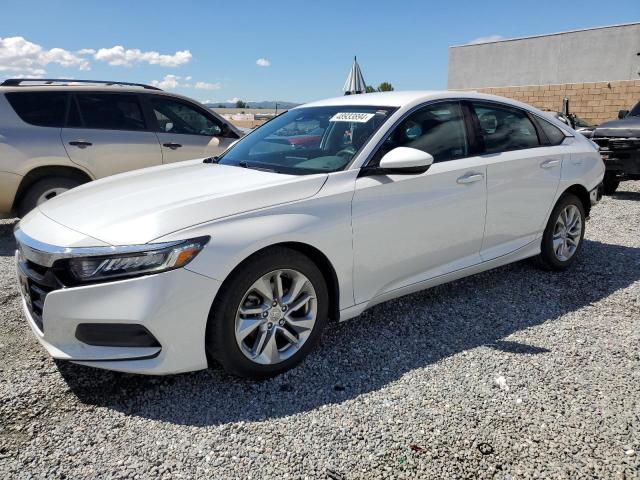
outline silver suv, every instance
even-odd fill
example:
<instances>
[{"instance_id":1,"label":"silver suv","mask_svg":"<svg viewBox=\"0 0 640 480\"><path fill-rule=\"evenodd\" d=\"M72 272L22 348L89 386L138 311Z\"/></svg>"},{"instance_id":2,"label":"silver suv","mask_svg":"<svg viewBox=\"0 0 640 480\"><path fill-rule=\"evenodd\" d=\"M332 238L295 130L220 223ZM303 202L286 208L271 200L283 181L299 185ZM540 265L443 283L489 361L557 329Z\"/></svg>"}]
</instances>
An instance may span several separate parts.
<instances>
[{"instance_id":1,"label":"silver suv","mask_svg":"<svg viewBox=\"0 0 640 480\"><path fill-rule=\"evenodd\" d=\"M182 96L165 92L153 86L120 82L55 79L9 79L0 84L0 216L22 216L39 204L69 189L92 180L131 170L185 160L219 155L244 132L199 103Z\"/></svg>"}]
</instances>

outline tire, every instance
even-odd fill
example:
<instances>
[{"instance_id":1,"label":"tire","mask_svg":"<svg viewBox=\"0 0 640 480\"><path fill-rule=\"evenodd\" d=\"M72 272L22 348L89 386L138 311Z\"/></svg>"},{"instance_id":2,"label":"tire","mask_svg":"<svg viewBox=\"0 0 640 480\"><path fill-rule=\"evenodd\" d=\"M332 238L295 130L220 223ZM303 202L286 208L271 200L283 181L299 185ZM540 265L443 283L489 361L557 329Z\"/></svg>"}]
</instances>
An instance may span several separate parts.
<instances>
[{"instance_id":1,"label":"tire","mask_svg":"<svg viewBox=\"0 0 640 480\"><path fill-rule=\"evenodd\" d=\"M319 341L327 322L329 297L326 282L320 270L309 258L297 251L283 247L274 247L249 257L225 280L212 306L207 325L206 340L207 353L229 373L245 378L262 379L278 375L290 369L302 361ZM265 295L260 294L255 285L269 285L273 290L278 272L280 272L282 291L281 300L271 300ZM291 291L295 279L299 279L303 285L298 296ZM313 297L295 311L296 305L308 297ZM315 322L309 329L310 319L315 310ZM290 343L290 334L297 338L298 344ZM238 339L251 330L244 340ZM250 314L240 313L241 307ZM260 343L261 335L268 339ZM289 299L289 312L285 313ZM266 283L258 283L266 277ZM251 325L243 330L242 325ZM292 300L286 297L296 295ZM285 329L290 333L286 337ZM284 349L281 353L279 345ZM270 305L267 311L265 305Z\"/></svg>"},{"instance_id":2,"label":"tire","mask_svg":"<svg viewBox=\"0 0 640 480\"><path fill-rule=\"evenodd\" d=\"M82 182L74 178L58 176L41 179L37 181L30 186L22 196L17 206L17 213L19 217L23 217L43 201L41 197L46 196L47 200L52 198L65 191L79 186Z\"/></svg>"},{"instance_id":3,"label":"tire","mask_svg":"<svg viewBox=\"0 0 640 480\"><path fill-rule=\"evenodd\" d=\"M620 181L613 175L609 174L605 174L603 182L603 193L606 195L611 195L615 193L620 183Z\"/></svg>"},{"instance_id":4,"label":"tire","mask_svg":"<svg viewBox=\"0 0 640 480\"><path fill-rule=\"evenodd\" d=\"M541 246L541 253L535 259L537 264L544 269L548 270L561 271L565 270L571 266L576 260L582 247L585 230L585 214L584 207L580 199L576 196L566 192L558 201L551 214L543 235ZM563 230L559 222L566 223L560 215L568 211L567 209L575 214L567 223L571 225L576 214L579 219L580 231L571 228L566 229L565 238L571 238L571 241L565 241L563 244L576 247L573 251L560 249L560 256L557 252L558 249L554 248L554 233L558 237L555 241L556 247L562 239ZM573 230L574 235L570 235L571 230ZM567 219L566 213L564 219Z\"/></svg>"}]
</instances>

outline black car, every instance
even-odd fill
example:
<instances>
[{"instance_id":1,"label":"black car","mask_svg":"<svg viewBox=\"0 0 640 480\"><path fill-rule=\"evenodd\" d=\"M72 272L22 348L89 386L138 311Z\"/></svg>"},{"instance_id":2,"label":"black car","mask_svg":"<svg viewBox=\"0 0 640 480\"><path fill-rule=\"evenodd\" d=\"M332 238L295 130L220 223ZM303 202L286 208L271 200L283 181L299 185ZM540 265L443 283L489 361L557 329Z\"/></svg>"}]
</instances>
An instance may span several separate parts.
<instances>
[{"instance_id":1,"label":"black car","mask_svg":"<svg viewBox=\"0 0 640 480\"><path fill-rule=\"evenodd\" d=\"M604 179L604 194L611 194L615 192L621 180L640 180L640 101L630 111L620 110L618 120L609 121L597 126L591 139L599 145L601 154L606 166L606 171Z\"/></svg>"}]
</instances>

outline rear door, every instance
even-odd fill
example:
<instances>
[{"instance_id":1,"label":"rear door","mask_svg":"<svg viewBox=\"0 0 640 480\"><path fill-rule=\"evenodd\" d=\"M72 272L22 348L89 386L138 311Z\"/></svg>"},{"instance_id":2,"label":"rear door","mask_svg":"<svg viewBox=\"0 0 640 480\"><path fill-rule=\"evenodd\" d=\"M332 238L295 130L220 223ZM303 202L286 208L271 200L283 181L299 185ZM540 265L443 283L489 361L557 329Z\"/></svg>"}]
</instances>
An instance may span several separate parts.
<instances>
[{"instance_id":1,"label":"rear door","mask_svg":"<svg viewBox=\"0 0 640 480\"><path fill-rule=\"evenodd\" d=\"M523 247L537 238L541 233L550 210L559 184L563 159L568 153L563 151L562 146L549 146L544 132L540 131L530 115L524 110L505 104L474 100L471 105L483 150L482 156L487 166L487 209L485 231L481 254L484 261L504 255Z\"/></svg>"},{"instance_id":2,"label":"rear door","mask_svg":"<svg viewBox=\"0 0 640 480\"><path fill-rule=\"evenodd\" d=\"M72 95L67 118L66 127L62 129L61 136L70 159L74 162L85 167L97 178L146 167L162 164L162 157L158 140L154 133L148 129L138 97L136 93L77 92Z\"/></svg>"},{"instance_id":3,"label":"rear door","mask_svg":"<svg viewBox=\"0 0 640 480\"><path fill-rule=\"evenodd\" d=\"M229 145L237 139L236 135L229 132L225 137L223 124L209 112L195 105L177 98L161 95L146 94L145 98L150 108L152 121L156 122L155 128L162 150L163 163L169 163L180 161L220 155Z\"/></svg>"}]
</instances>

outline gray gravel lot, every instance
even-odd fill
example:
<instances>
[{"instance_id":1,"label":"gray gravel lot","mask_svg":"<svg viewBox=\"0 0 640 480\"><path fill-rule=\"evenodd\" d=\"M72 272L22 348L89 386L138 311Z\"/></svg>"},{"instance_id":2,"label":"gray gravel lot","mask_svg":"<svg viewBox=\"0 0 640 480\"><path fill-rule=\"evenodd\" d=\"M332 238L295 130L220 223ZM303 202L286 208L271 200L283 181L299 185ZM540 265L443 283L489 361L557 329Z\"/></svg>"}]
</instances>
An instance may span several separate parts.
<instances>
[{"instance_id":1,"label":"gray gravel lot","mask_svg":"<svg viewBox=\"0 0 640 480\"><path fill-rule=\"evenodd\" d=\"M217 368L190 374L155 378L112 373L51 360L33 337L21 315L13 271L12 221L0 222L0 478L496 478L640 478L640 182L626 182L614 197L607 197L592 211L581 260L568 273L541 272L525 261L380 305L354 320L330 327L320 346L305 363L286 375L260 383L234 379Z\"/></svg>"}]
</instances>

